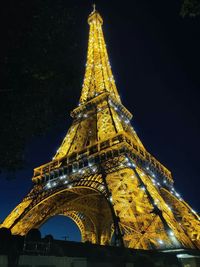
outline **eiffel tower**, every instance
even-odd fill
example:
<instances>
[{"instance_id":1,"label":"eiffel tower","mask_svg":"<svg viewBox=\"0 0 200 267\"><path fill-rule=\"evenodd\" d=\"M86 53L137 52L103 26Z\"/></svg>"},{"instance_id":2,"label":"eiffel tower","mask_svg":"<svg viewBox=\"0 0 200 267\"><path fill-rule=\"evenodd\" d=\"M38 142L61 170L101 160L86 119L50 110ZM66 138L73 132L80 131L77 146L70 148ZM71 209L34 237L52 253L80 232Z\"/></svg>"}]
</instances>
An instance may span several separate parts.
<instances>
[{"instance_id":1,"label":"eiffel tower","mask_svg":"<svg viewBox=\"0 0 200 267\"><path fill-rule=\"evenodd\" d=\"M10 228L13 234L25 235L31 228L38 228L54 215L65 215L73 220L80 230L83 242L87 241L97 244L105 245L114 242L115 245L138 249L158 249L184 247L189 248L200 248L200 218L175 190L171 172L146 150L130 123L132 115L123 105L119 96L113 76L107 52L102 29L103 19L95 8L88 17L89 29L89 38L86 68L79 105L70 113L74 121L52 161L34 169L33 182L33 188L16 208L10 214L0 226Z\"/></svg>"}]
</instances>

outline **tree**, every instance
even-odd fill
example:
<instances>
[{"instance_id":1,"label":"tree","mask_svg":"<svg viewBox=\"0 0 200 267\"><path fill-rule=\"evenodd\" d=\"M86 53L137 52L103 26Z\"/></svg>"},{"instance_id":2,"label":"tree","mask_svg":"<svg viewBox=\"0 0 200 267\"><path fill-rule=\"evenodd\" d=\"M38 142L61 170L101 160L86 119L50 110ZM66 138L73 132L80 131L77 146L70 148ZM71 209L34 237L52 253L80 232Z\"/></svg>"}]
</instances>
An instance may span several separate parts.
<instances>
[{"instance_id":1,"label":"tree","mask_svg":"<svg viewBox=\"0 0 200 267\"><path fill-rule=\"evenodd\" d=\"M49 235L46 235L43 239L45 242L52 243L54 239L52 235L51 234L47 234Z\"/></svg>"},{"instance_id":2,"label":"tree","mask_svg":"<svg viewBox=\"0 0 200 267\"><path fill-rule=\"evenodd\" d=\"M26 235L26 241L36 242L41 240L41 232L37 229L31 229Z\"/></svg>"},{"instance_id":3,"label":"tree","mask_svg":"<svg viewBox=\"0 0 200 267\"><path fill-rule=\"evenodd\" d=\"M22 237L14 235L13 236L10 230L10 229L4 227L0 228L0 254L2 254L7 255L8 263L8 267L14 267L18 266L18 262L19 256L22 250L23 245L22 247L23 242L22 241Z\"/></svg>"},{"instance_id":4,"label":"tree","mask_svg":"<svg viewBox=\"0 0 200 267\"><path fill-rule=\"evenodd\" d=\"M11 243L12 237L12 235L10 229L3 227L1 228L0 229L0 252L3 254L7 254L8 251Z\"/></svg>"},{"instance_id":5,"label":"tree","mask_svg":"<svg viewBox=\"0 0 200 267\"><path fill-rule=\"evenodd\" d=\"M71 105L68 101L68 94L75 92L74 88L79 87L79 81L74 77L80 77L77 67L78 55L78 51L77 47L78 39L76 33L76 8L68 7L66 1L62 0L56 1L28 1L24 0L20 1L10 1L5 2L1 9L2 13L1 17L3 27L1 37L1 51L0 60L1 64L0 99L0 123L1 127L0 134L0 171L15 171L23 167L26 163L24 153L26 146L34 137L45 134L62 121L66 113L66 104L70 110Z\"/></svg>"},{"instance_id":6,"label":"tree","mask_svg":"<svg viewBox=\"0 0 200 267\"><path fill-rule=\"evenodd\" d=\"M181 10L181 14L183 17L187 16L194 17L200 15L200 1L198 0L184 0L182 6Z\"/></svg>"}]
</instances>

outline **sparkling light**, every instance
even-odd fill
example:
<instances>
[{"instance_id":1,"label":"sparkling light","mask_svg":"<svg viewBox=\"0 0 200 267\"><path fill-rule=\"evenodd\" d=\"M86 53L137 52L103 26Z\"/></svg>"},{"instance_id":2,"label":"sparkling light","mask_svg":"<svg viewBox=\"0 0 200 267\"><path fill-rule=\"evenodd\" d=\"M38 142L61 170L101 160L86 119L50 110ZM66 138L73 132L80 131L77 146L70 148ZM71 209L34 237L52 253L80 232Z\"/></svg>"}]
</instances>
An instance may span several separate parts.
<instances>
[{"instance_id":1,"label":"sparkling light","mask_svg":"<svg viewBox=\"0 0 200 267\"><path fill-rule=\"evenodd\" d=\"M175 234L171 231L169 231L169 234L172 238L174 235Z\"/></svg>"}]
</instances>

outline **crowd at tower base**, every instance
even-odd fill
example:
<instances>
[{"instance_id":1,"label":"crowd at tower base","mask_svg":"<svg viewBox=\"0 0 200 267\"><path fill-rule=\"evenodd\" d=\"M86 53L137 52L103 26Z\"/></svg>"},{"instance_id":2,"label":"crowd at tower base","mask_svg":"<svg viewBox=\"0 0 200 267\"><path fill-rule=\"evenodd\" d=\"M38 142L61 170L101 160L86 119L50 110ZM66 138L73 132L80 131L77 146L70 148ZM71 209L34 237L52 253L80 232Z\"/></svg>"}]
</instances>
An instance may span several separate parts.
<instances>
[{"instance_id":1,"label":"crowd at tower base","mask_svg":"<svg viewBox=\"0 0 200 267\"><path fill-rule=\"evenodd\" d=\"M82 243L67 241L55 240L51 235L41 238L40 230L32 229L26 236L12 235L9 229L2 228L0 232L0 267L20 267L24 266L29 267L72 267L134 267L196 267L200 267L200 254L199 250L194 250L182 249L158 251L159 250L137 250L111 246L105 246L95 245L88 242Z\"/></svg>"}]
</instances>

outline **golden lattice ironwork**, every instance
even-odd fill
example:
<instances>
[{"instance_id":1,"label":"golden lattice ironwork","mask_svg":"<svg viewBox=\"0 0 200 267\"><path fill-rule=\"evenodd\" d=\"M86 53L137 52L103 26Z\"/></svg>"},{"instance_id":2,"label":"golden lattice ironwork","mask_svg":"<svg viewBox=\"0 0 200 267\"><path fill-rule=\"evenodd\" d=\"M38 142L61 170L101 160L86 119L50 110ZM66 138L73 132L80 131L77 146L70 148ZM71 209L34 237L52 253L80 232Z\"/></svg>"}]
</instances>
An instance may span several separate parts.
<instances>
[{"instance_id":1,"label":"golden lattice ironwork","mask_svg":"<svg viewBox=\"0 0 200 267\"><path fill-rule=\"evenodd\" d=\"M60 214L70 217L79 227L83 241L88 241L99 244L108 244L115 238L115 244L138 249L156 249L177 247L200 248L200 218L180 196L175 189L170 171L151 155L144 147L130 123L132 115L122 104L116 86L112 72L102 31L103 19L95 8L88 18L90 29L86 69L79 104L71 113L73 123L52 161L46 164L34 169L33 181L34 185L32 190L5 220L1 226L10 228L13 233L24 235L33 227L40 227L46 220L55 215Z\"/></svg>"}]
</instances>

